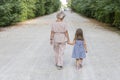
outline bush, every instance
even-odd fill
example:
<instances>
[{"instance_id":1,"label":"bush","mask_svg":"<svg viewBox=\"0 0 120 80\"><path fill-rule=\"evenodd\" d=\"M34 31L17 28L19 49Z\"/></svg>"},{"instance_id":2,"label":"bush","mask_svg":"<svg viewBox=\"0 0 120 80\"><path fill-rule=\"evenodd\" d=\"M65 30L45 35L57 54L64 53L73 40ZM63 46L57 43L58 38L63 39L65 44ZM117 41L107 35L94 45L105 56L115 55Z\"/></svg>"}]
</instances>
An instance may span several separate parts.
<instances>
[{"instance_id":1,"label":"bush","mask_svg":"<svg viewBox=\"0 0 120 80\"><path fill-rule=\"evenodd\" d=\"M58 0L0 0L0 26L6 26L17 22L22 21L33 18L39 16L46 15L44 14L49 14L58 10L60 6L60 1Z\"/></svg>"},{"instance_id":2,"label":"bush","mask_svg":"<svg viewBox=\"0 0 120 80\"><path fill-rule=\"evenodd\" d=\"M71 3L71 8L75 11L84 15L88 17L94 18L102 22L108 23L113 25L119 28L120 26L120 0L114 0L116 1L112 0L72 0Z\"/></svg>"},{"instance_id":3,"label":"bush","mask_svg":"<svg viewBox=\"0 0 120 80\"><path fill-rule=\"evenodd\" d=\"M115 15L113 25L118 27L119 29L120 27L120 7L116 7Z\"/></svg>"},{"instance_id":4,"label":"bush","mask_svg":"<svg viewBox=\"0 0 120 80\"><path fill-rule=\"evenodd\" d=\"M45 2L42 0L37 0L35 4L36 9L35 12L36 17L37 16L41 16L45 14L45 10L46 12L44 5L45 7Z\"/></svg>"},{"instance_id":5,"label":"bush","mask_svg":"<svg viewBox=\"0 0 120 80\"><path fill-rule=\"evenodd\" d=\"M45 7L46 12L47 10L46 14L49 14L56 11L60 8L60 4L61 5L59 0L46 0Z\"/></svg>"}]
</instances>

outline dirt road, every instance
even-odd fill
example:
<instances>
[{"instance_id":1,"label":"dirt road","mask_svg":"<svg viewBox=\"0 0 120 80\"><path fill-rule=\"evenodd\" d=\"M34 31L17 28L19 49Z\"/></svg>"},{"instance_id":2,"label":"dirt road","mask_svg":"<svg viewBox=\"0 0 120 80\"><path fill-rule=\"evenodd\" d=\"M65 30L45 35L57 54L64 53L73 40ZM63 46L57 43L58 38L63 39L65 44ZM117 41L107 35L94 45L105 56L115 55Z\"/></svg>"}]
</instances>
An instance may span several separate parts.
<instances>
[{"instance_id":1,"label":"dirt road","mask_svg":"<svg viewBox=\"0 0 120 80\"><path fill-rule=\"evenodd\" d=\"M54 54L52 48L49 43L50 29L50 23L54 22L56 13L47 16L41 17L35 19L20 23L11 27L7 28L0 32L0 80L120 80L119 73L120 75L120 35L118 30L112 28L110 29L105 25L98 22L81 16L75 13L65 12L66 14L65 22L69 24L68 31L69 29L70 39L72 42L73 38L76 28L82 28L84 32L85 38L87 42L88 49L87 58L84 60L83 67L80 71L76 71L75 66L75 60L71 58L72 50L73 47L69 45L66 46L66 48L64 56L64 66L63 70L57 70L54 64Z\"/></svg>"}]
</instances>

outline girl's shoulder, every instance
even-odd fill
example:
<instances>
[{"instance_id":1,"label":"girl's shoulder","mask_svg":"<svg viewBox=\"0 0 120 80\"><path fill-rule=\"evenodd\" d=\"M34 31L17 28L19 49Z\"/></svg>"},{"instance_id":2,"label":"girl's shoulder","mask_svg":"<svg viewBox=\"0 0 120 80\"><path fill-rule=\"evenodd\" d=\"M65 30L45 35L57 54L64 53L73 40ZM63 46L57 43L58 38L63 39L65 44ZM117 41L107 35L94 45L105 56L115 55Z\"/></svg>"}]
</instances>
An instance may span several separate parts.
<instances>
[{"instance_id":1,"label":"girl's shoulder","mask_svg":"<svg viewBox=\"0 0 120 80\"><path fill-rule=\"evenodd\" d=\"M85 42L82 40L76 40L75 42L76 44L83 43Z\"/></svg>"},{"instance_id":2,"label":"girl's shoulder","mask_svg":"<svg viewBox=\"0 0 120 80\"><path fill-rule=\"evenodd\" d=\"M74 40L77 42L83 42L83 40Z\"/></svg>"}]
</instances>

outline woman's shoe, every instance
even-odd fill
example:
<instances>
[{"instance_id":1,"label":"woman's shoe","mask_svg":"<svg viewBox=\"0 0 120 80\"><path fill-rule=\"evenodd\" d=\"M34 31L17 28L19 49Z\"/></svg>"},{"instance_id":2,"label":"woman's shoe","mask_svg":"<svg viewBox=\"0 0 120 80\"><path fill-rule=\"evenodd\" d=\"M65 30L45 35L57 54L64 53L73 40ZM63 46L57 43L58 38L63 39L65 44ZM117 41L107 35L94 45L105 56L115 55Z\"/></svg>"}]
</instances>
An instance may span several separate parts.
<instances>
[{"instance_id":1,"label":"woman's shoe","mask_svg":"<svg viewBox=\"0 0 120 80\"><path fill-rule=\"evenodd\" d=\"M57 69L60 70L64 67L61 66L58 66Z\"/></svg>"},{"instance_id":2,"label":"woman's shoe","mask_svg":"<svg viewBox=\"0 0 120 80\"><path fill-rule=\"evenodd\" d=\"M55 64L56 67L59 67L57 66L59 65Z\"/></svg>"}]
</instances>

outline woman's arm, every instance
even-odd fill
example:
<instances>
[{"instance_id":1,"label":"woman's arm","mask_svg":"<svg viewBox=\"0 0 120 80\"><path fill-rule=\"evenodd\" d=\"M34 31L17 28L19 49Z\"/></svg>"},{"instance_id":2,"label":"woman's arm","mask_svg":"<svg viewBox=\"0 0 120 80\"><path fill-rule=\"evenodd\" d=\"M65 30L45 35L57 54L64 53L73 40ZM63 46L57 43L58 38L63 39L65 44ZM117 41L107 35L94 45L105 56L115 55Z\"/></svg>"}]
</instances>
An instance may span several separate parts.
<instances>
[{"instance_id":1,"label":"woman's arm","mask_svg":"<svg viewBox=\"0 0 120 80\"><path fill-rule=\"evenodd\" d=\"M67 38L67 42L69 42L69 34L67 30L65 33L65 35Z\"/></svg>"},{"instance_id":2,"label":"woman's arm","mask_svg":"<svg viewBox=\"0 0 120 80\"><path fill-rule=\"evenodd\" d=\"M50 40L53 40L54 36L54 32L52 31L51 30Z\"/></svg>"},{"instance_id":3,"label":"woman's arm","mask_svg":"<svg viewBox=\"0 0 120 80\"><path fill-rule=\"evenodd\" d=\"M70 42L69 40L68 44L73 45L75 44L75 40L72 41L74 42Z\"/></svg>"},{"instance_id":4,"label":"woman's arm","mask_svg":"<svg viewBox=\"0 0 120 80\"><path fill-rule=\"evenodd\" d=\"M53 43L54 33L55 32L51 31L50 38L50 43L52 46Z\"/></svg>"},{"instance_id":5,"label":"woman's arm","mask_svg":"<svg viewBox=\"0 0 120 80\"><path fill-rule=\"evenodd\" d=\"M68 30L67 32L66 30L65 35L67 38L67 43L71 45L74 45L75 44L75 40L72 41L74 42L70 42Z\"/></svg>"}]
</instances>

